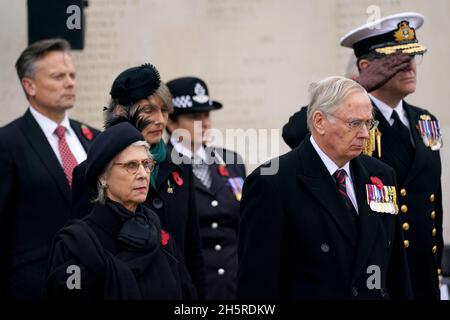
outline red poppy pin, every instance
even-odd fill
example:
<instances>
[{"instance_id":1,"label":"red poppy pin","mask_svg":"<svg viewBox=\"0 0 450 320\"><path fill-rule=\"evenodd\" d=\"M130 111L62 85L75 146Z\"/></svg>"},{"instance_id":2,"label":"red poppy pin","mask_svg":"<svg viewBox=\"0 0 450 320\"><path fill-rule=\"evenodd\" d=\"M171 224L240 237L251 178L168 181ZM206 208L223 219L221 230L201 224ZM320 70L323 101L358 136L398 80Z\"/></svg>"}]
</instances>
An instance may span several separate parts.
<instances>
[{"instance_id":1,"label":"red poppy pin","mask_svg":"<svg viewBox=\"0 0 450 320\"><path fill-rule=\"evenodd\" d=\"M218 167L218 171L220 175L220 176L224 177L228 177L229 175L229 173L227 169L224 165L219 165Z\"/></svg>"},{"instance_id":2,"label":"red poppy pin","mask_svg":"<svg viewBox=\"0 0 450 320\"><path fill-rule=\"evenodd\" d=\"M174 181L178 186L182 186L183 184L183 180L180 175L178 171L174 171L173 170L172 175Z\"/></svg>"},{"instance_id":3,"label":"red poppy pin","mask_svg":"<svg viewBox=\"0 0 450 320\"><path fill-rule=\"evenodd\" d=\"M161 230L161 243L164 247L165 246L167 245L170 238L170 237L169 233L165 232L167 231Z\"/></svg>"},{"instance_id":4,"label":"red poppy pin","mask_svg":"<svg viewBox=\"0 0 450 320\"><path fill-rule=\"evenodd\" d=\"M373 185L374 184L378 189L382 189L384 186L381 180L377 177L370 177L370 179Z\"/></svg>"},{"instance_id":5,"label":"red poppy pin","mask_svg":"<svg viewBox=\"0 0 450 320\"><path fill-rule=\"evenodd\" d=\"M89 129L86 125L82 124L81 127L81 131L83 135L86 139L90 141L91 140L93 139L94 135L91 129Z\"/></svg>"}]
</instances>

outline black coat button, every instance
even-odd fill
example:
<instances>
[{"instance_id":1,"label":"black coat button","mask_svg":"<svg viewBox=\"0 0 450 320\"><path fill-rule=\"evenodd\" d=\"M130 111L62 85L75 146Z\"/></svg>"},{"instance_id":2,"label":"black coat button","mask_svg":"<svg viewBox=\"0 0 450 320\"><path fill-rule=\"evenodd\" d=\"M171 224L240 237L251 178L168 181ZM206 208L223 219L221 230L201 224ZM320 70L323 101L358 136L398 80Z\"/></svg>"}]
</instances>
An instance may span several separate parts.
<instances>
[{"instance_id":1,"label":"black coat button","mask_svg":"<svg viewBox=\"0 0 450 320\"><path fill-rule=\"evenodd\" d=\"M152 203L155 208L158 209L162 208L163 206L163 202L160 198L156 198L154 199L153 199Z\"/></svg>"},{"instance_id":2,"label":"black coat button","mask_svg":"<svg viewBox=\"0 0 450 320\"><path fill-rule=\"evenodd\" d=\"M358 291L356 287L353 287L351 291L352 291L352 295L355 297L358 296Z\"/></svg>"}]
</instances>

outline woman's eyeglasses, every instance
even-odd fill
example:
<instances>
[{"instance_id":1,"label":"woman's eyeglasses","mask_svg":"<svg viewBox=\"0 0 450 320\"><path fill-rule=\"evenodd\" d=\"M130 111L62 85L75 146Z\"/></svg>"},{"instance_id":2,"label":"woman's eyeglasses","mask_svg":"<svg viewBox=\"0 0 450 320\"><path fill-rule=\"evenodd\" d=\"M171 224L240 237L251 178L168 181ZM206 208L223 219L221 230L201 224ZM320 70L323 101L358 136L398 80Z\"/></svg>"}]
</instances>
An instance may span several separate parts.
<instances>
[{"instance_id":1,"label":"woman's eyeglasses","mask_svg":"<svg viewBox=\"0 0 450 320\"><path fill-rule=\"evenodd\" d=\"M155 161L148 159L144 159L146 160L138 161L131 161L123 163L113 163L113 165L119 165L126 169L130 174L136 174L141 164L143 166L144 170L148 173L150 173L153 169L155 165Z\"/></svg>"}]
</instances>

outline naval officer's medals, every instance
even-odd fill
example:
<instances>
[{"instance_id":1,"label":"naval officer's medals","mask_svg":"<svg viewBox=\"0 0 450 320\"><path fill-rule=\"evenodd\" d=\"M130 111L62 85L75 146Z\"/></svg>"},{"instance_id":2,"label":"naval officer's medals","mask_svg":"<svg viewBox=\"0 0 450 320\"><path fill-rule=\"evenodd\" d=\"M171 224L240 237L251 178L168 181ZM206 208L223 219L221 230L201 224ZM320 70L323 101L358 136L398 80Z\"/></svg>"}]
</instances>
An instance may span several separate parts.
<instances>
[{"instance_id":1,"label":"naval officer's medals","mask_svg":"<svg viewBox=\"0 0 450 320\"><path fill-rule=\"evenodd\" d=\"M398 214L398 207L397 203L396 190L395 186L388 186L384 185L379 178L375 177L370 177L372 184L366 184L366 190L367 200L368 204L372 211L383 213Z\"/></svg>"},{"instance_id":2,"label":"naval officer's medals","mask_svg":"<svg viewBox=\"0 0 450 320\"><path fill-rule=\"evenodd\" d=\"M443 145L441 130L438 120L432 120L431 116L427 114L420 115L420 117L418 122L416 126L422 138L423 143L432 150L435 151L439 150Z\"/></svg>"}]
</instances>

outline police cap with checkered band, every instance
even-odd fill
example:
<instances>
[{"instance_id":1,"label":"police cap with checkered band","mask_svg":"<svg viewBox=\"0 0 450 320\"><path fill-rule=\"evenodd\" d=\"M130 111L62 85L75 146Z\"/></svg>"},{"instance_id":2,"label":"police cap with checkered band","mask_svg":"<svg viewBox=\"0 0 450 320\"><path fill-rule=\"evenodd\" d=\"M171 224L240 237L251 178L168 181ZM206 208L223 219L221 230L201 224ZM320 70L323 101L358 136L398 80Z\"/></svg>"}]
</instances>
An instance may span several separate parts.
<instances>
[{"instance_id":1,"label":"police cap with checkered band","mask_svg":"<svg viewBox=\"0 0 450 320\"><path fill-rule=\"evenodd\" d=\"M220 109L223 105L219 102L215 101L210 98L207 85L204 81L196 77L180 77L167 82L167 85L172 95L174 111L170 116L172 117L181 114L203 112Z\"/></svg>"}]
</instances>

